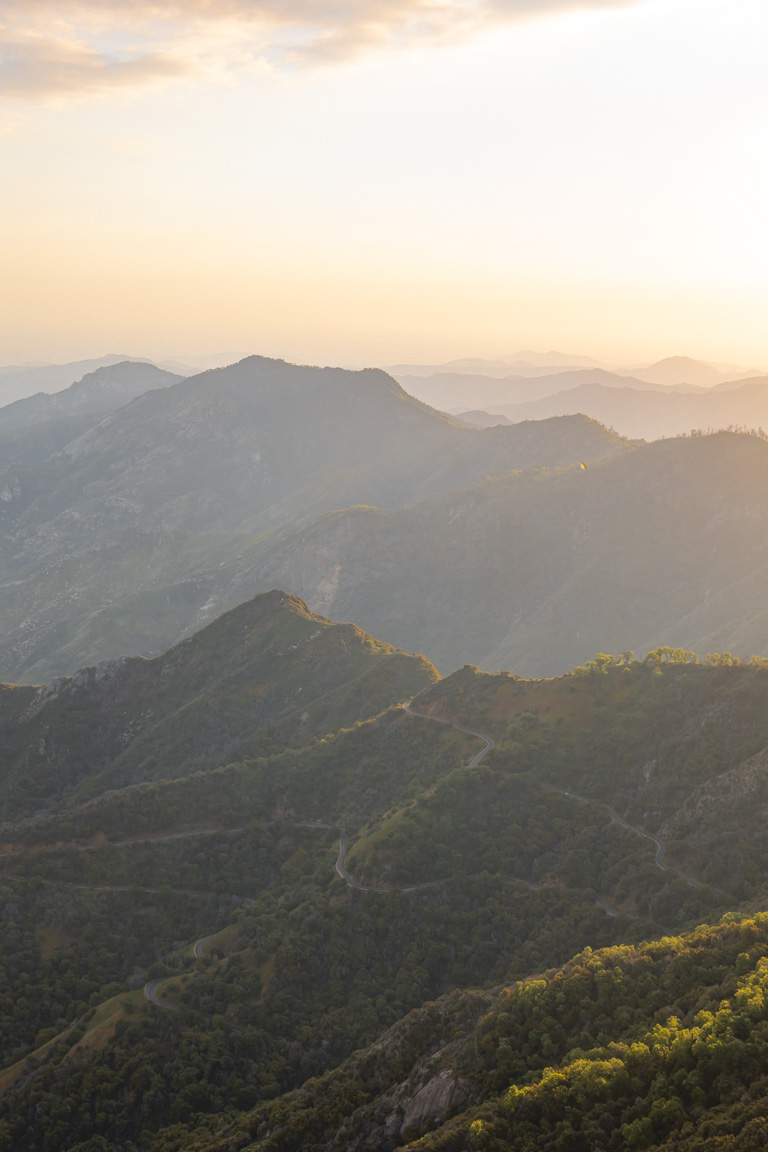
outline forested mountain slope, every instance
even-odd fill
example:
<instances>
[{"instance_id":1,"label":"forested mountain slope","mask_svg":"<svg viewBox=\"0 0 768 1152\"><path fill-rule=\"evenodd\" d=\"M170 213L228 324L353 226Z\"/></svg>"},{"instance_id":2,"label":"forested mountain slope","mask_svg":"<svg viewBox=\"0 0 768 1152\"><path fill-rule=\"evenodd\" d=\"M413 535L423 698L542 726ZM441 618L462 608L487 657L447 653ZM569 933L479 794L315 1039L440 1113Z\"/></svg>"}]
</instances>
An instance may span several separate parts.
<instances>
[{"instance_id":1,"label":"forested mountain slope","mask_svg":"<svg viewBox=\"0 0 768 1152\"><path fill-rule=\"evenodd\" d=\"M5 820L114 788L157 777L171 778L230 760L248 744L249 752L307 742L312 736L360 721L425 687L438 675L425 658L409 656L371 638L352 625L337 625L312 613L296 598L275 590L239 606L153 661L136 656L88 667L39 689L6 685L0 689L0 723L5 752L0 783L0 812Z\"/></svg>"},{"instance_id":2,"label":"forested mountain slope","mask_svg":"<svg viewBox=\"0 0 768 1152\"><path fill-rule=\"evenodd\" d=\"M292 1095L247 1115L213 1139L203 1130L185 1146L193 1152L298 1152L407 1149L420 1152L622 1152L626 1149L757 1152L765 1146L768 1099L768 913L748 917L726 916L724 924L642 945L583 951L563 966L493 993L456 993L412 1013L371 1047ZM158 1148L177 1149L170 1140Z\"/></svg>"},{"instance_id":3,"label":"forested mountain slope","mask_svg":"<svg viewBox=\"0 0 768 1152\"><path fill-rule=\"evenodd\" d=\"M250 579L253 560L269 533L329 510L359 504L396 508L520 468L559 467L627 450L623 440L583 417L481 430L462 426L411 398L385 372L305 368L253 356L229 368L207 372L138 397L40 463L6 470L0 477L0 670L9 679L39 681L127 651L155 655L217 614L267 587Z\"/></svg>"},{"instance_id":4,"label":"forested mountain slope","mask_svg":"<svg viewBox=\"0 0 768 1152\"><path fill-rule=\"evenodd\" d=\"M490 1148L560 1147L545 1140L601 1123L608 1149L649 1145L677 1129L680 1099L698 1121L737 1122L745 1071L761 1076L762 1051L733 1047L743 1030L738 980L762 973L763 921L638 945L765 902L768 844L760 831L768 731L768 668L763 661L739 667L725 654L702 667L686 652L663 648L642 661L603 656L557 680L525 681L468 667L427 685L412 701L318 739L279 748L278 726L241 761L173 777L173 752L181 730L154 730L172 775L90 797L72 796L65 810L5 825L0 880L14 927L2 938L7 961L0 1005L6 1067L0 1073L0 1148L75 1148L180 1152L190 1149L390 1149L422 1137L442 1149L475 1149L486 1126ZM653 1026L710 1028L694 1018L722 1000L732 1016L722 1018L731 1079L690 1046L685 1085L660 1048L647 1067L620 1067ZM261 685L258 661L232 681L231 671L243 657L237 612L223 618L215 662L186 659L185 679L198 675L242 695L248 676ZM546 1067L576 1086L543 1105L537 1085ZM86 939L102 941L87 954L66 933L71 917L88 924ZM751 788L752 826L738 837L747 788ZM511 1083L523 1092L519 1122L506 1100ZM268 627L253 639L275 665ZM595 1098L579 1096L596 1075ZM123 939L120 917L130 924L130 946ZM109 708L97 722L109 734ZM594 959L589 949L618 946Z\"/></svg>"},{"instance_id":5,"label":"forested mountain slope","mask_svg":"<svg viewBox=\"0 0 768 1152\"><path fill-rule=\"evenodd\" d=\"M758 437L724 433L645 444L583 469L549 473L531 472L496 479L408 510L352 509L263 544L263 559L253 563L252 580L289 587L319 611L351 620L388 640L424 651L445 673L468 659L487 669L506 668L525 675L553 675L599 651L645 650L670 643L700 652L727 649L743 655L768 650L768 445Z\"/></svg>"}]
</instances>

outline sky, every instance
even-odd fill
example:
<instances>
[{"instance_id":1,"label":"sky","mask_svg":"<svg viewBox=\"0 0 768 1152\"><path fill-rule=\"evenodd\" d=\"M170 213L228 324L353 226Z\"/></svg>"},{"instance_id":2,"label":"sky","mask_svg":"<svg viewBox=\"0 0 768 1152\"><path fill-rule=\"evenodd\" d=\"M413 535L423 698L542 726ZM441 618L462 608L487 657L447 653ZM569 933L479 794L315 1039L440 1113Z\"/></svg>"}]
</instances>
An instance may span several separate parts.
<instances>
[{"instance_id":1,"label":"sky","mask_svg":"<svg viewBox=\"0 0 768 1152\"><path fill-rule=\"evenodd\" d=\"M677 354L747 366L768 366L768 143L766 139L768 4L760 0L0 0L0 363L70 360L112 352L161 358L261 354L314 363L440 362L461 356L503 357L522 348L559 349L629 366Z\"/></svg>"}]
</instances>

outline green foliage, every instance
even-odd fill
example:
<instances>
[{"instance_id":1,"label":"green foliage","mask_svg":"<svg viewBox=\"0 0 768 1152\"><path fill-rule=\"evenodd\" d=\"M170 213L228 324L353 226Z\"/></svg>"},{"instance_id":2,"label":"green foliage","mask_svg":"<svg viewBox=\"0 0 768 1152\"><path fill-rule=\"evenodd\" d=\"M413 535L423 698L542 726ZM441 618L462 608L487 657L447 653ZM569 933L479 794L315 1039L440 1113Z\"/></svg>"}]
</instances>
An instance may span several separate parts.
<instances>
[{"instance_id":1,"label":"green foliage","mask_svg":"<svg viewBox=\"0 0 768 1152\"><path fill-rule=\"evenodd\" d=\"M462 723L469 733L393 708L370 720L238 763L132 786L7 829L13 848L0 862L8 891L34 892L21 943L8 953L8 985L0 1016L8 1043L9 1085L0 1100L0 1152L32 1136L42 1152L96 1141L144 1152L209 1152L258 1140L271 1152L317 1152L345 1122L364 1142L393 1112L381 1095L412 1079L414 1091L443 1068L471 1087L457 1117L421 1139L443 1150L530 1148L549 1135L617 1152L681 1132L680 1109L729 1107L726 1090L714 1098L694 1047L711 1039L696 1013L718 1013L729 996L746 1013L762 988L748 982L768 948L765 923L732 916L719 930L698 930L689 940L669 935L761 893L768 850L756 817L722 890L691 886L675 868L706 882L725 858L716 835L705 840L691 817L726 779L762 780L750 766L768 741L767 679L762 665L699 665L670 658L639 662L600 654L586 675L536 683L466 668L423 691L416 708ZM667 842L669 869L656 866L656 845L613 819L606 804L631 824L655 832L663 822L687 833ZM724 1043L732 1094L749 1063L738 1044L748 1044L740 1024ZM181 1011L165 1012L128 992L152 977ZM340 824L346 828L348 871L371 892L351 891L334 872ZM691 1052L684 1085L661 1052L664 1044ZM727 787L717 808L719 827L744 814ZM491 732L496 746L473 770L466 767L482 746L470 731ZM196 938L227 927L195 961L189 946ZM468 1098L485 1101L479 1112L462 1113ZM652 1067L632 1064L646 1046ZM640 947L635 941L656 934L661 941ZM116 1005L107 1025L99 1014Z\"/></svg>"},{"instance_id":2,"label":"green foliage","mask_svg":"<svg viewBox=\"0 0 768 1152\"><path fill-rule=\"evenodd\" d=\"M693 652L678 648L667 646L661 646L647 653L645 659L647 663L655 665L666 663L677 664L698 663L698 656ZM713 663L708 656L707 663Z\"/></svg>"},{"instance_id":3,"label":"green foliage","mask_svg":"<svg viewBox=\"0 0 768 1152\"><path fill-rule=\"evenodd\" d=\"M496 994L491 1001L446 998L427 1012L414 1013L369 1049L294 1095L242 1118L225 1138L191 1141L189 1148L221 1152L258 1131L258 1152L309 1152L327 1143L343 1123L348 1146L369 1136L381 1117L379 1101L398 1084L396 1118L402 1119L405 1104L426 1076L442 1075L464 1084L464 1100L470 1095L474 1106L403 1146L416 1152L455 1152L479 1148L497 1152L561 1152L565 1148L618 1152L628 1148L683 1148L692 1152L718 1146L757 1150L763 1144L768 1096L768 914L732 918L721 926L636 947L626 945L597 952L588 947L561 968ZM418 1037L427 1022L430 1037L414 1050L407 1037ZM396 1060L402 1050L411 1051L409 1068ZM357 1086L354 1114L349 1109L349 1088Z\"/></svg>"}]
</instances>

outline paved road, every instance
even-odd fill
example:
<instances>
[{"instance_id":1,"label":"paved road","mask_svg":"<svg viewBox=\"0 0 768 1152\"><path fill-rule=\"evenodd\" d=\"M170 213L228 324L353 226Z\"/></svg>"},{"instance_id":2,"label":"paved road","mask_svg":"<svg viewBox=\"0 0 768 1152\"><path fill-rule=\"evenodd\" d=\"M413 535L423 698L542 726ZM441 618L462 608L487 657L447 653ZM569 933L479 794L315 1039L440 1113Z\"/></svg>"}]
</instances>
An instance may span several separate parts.
<instances>
[{"instance_id":1,"label":"paved road","mask_svg":"<svg viewBox=\"0 0 768 1152\"><path fill-rule=\"evenodd\" d=\"M595 894L596 901L606 912L609 916L614 917L621 915L621 913L617 910L608 905L606 901L599 895Z\"/></svg>"},{"instance_id":2,"label":"paved road","mask_svg":"<svg viewBox=\"0 0 768 1152\"><path fill-rule=\"evenodd\" d=\"M561 789L549 784L541 783L540 786L547 791L551 791L587 804L594 804L608 812L612 820L624 828L644 838L651 840L656 846L655 863L659 869L672 871L692 887L705 887L702 883L687 876L678 870L670 868L665 862L666 848L665 842L657 836L642 829L632 825L622 818L608 805L602 802L583 797L578 794ZM711 888L715 892L719 894L723 891L717 888Z\"/></svg>"},{"instance_id":3,"label":"paved road","mask_svg":"<svg viewBox=\"0 0 768 1152\"><path fill-rule=\"evenodd\" d=\"M495 745L494 741L487 735L467 729L455 722L428 714L416 711L411 707L411 703L408 702L403 705L404 710L411 715L449 725L459 730L484 741L486 746L466 767L471 768L476 767L487 754Z\"/></svg>"},{"instance_id":4,"label":"paved road","mask_svg":"<svg viewBox=\"0 0 768 1152\"><path fill-rule=\"evenodd\" d=\"M651 833L630 824L618 815L609 805L541 782L540 786L546 790L555 792L585 804L596 804L606 810L614 822L640 836L651 840L656 846L655 864L661 869L673 871L693 887L703 887L701 883L674 869L670 869L665 863L666 846L663 840ZM464 732L484 740L486 744L485 749L470 762L469 767L475 767L494 746L494 741L487 735L470 730L452 721L433 716L414 710L409 702L403 705L405 711L412 715L450 725ZM610 907L601 896L595 894L596 902L611 916L621 915L618 911ZM713 887L714 892L721 894L722 890ZM535 889L535 885L528 886Z\"/></svg>"},{"instance_id":5,"label":"paved road","mask_svg":"<svg viewBox=\"0 0 768 1152\"><path fill-rule=\"evenodd\" d=\"M193 954L196 959L203 958L203 950L206 943L213 939L219 933L215 933L199 939L195 944L193 948Z\"/></svg>"},{"instance_id":6,"label":"paved road","mask_svg":"<svg viewBox=\"0 0 768 1152\"><path fill-rule=\"evenodd\" d=\"M370 887L364 886L356 882L345 869L346 850L346 828L340 828L339 851L335 866L336 873L352 888L359 891L385 894L393 892L409 893L440 885L446 881L440 880L402 887L386 887L382 886Z\"/></svg>"},{"instance_id":7,"label":"paved road","mask_svg":"<svg viewBox=\"0 0 768 1152\"><path fill-rule=\"evenodd\" d=\"M346 882L349 887L359 891L384 893L395 892L409 893L438 885L445 882L441 880L403 887L370 887L359 884L346 870L345 863L347 853L345 828L340 828L339 850L335 866L336 873ZM466 767L475 768L494 745L494 741L483 734L471 731L455 722L416 711L411 706L411 702L403 704L404 710L414 716L449 725L484 741L485 747ZM299 826L306 827L329 828L327 824L314 824L306 823Z\"/></svg>"},{"instance_id":8,"label":"paved road","mask_svg":"<svg viewBox=\"0 0 768 1152\"><path fill-rule=\"evenodd\" d=\"M220 897L225 894L218 892L165 888L155 888L133 885L120 886L116 885L91 885L59 880L46 880L41 882L55 887L64 886L78 890L108 892L139 892L147 894L177 894L201 898ZM247 898L237 894L226 894L231 899L237 901L246 907L254 907L255 901L251 898ZM6 872L0 872L0 878L14 880L26 880L30 877Z\"/></svg>"},{"instance_id":9,"label":"paved road","mask_svg":"<svg viewBox=\"0 0 768 1152\"><path fill-rule=\"evenodd\" d=\"M54 852L66 849L78 851L93 851L106 847L116 848L138 844L164 842L199 836L232 834L244 831L242 827L228 829L214 828L199 829L188 831L144 835L130 839L87 844L61 844L24 846L0 851L0 860L9 857L13 857L38 852Z\"/></svg>"},{"instance_id":10,"label":"paved road","mask_svg":"<svg viewBox=\"0 0 768 1152\"><path fill-rule=\"evenodd\" d=\"M149 1002L158 1007L179 1013L183 1011L182 1007L168 1002L160 998L157 994L157 989L161 985L174 977L164 977L147 982L144 988L144 995ZM218 1018L223 1020L231 1030L240 1033L244 1033L246 1029L236 1024L223 1016ZM210 1023L213 1017L201 1013L204 1019ZM203 944L209 937L197 942Z\"/></svg>"},{"instance_id":11,"label":"paved road","mask_svg":"<svg viewBox=\"0 0 768 1152\"><path fill-rule=\"evenodd\" d=\"M171 977L165 977L158 979L152 980L147 983L144 988L144 994L148 1001L157 1006L163 1008L176 1012L181 1012L180 1006L172 1004L159 998L157 994L157 990L159 986L167 981Z\"/></svg>"}]
</instances>

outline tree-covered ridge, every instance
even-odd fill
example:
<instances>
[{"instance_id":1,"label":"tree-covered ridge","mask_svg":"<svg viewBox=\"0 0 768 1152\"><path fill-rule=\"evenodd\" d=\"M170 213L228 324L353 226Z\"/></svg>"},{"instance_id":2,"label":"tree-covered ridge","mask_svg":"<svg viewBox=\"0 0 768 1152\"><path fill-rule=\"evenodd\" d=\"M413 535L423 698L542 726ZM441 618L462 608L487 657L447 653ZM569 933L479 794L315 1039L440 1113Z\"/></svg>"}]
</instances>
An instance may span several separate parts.
<instances>
[{"instance_id":1,"label":"tree-covered ridge","mask_svg":"<svg viewBox=\"0 0 768 1152\"><path fill-rule=\"evenodd\" d=\"M420 698L420 708L491 733L497 745L485 766L526 774L538 785L554 786L611 806L625 820L665 839L665 862L707 884L726 889L733 899L762 892L766 847L760 819L768 804L767 782L762 757L768 743L768 671L764 660L739 665L727 654L714 654L705 665L691 662L689 653L663 648L642 659L602 656L572 674L551 680L523 681L505 674L489 675L468 666L430 688Z\"/></svg>"},{"instance_id":2,"label":"tree-covered ridge","mask_svg":"<svg viewBox=\"0 0 768 1152\"><path fill-rule=\"evenodd\" d=\"M28 820L12 827L9 861L25 850L68 843L74 846L133 839L157 833L201 829L216 830L280 819L294 822L309 821L348 826L353 834L364 823L408 802L469 760L477 742L449 726L418 723L399 708L390 708L378 716L327 736L311 738L308 745L182 777L143 784L109 793L56 814Z\"/></svg>"},{"instance_id":3,"label":"tree-covered ridge","mask_svg":"<svg viewBox=\"0 0 768 1152\"><path fill-rule=\"evenodd\" d=\"M273 725L251 739L259 753L238 762L129 786L8 827L1 876L8 886L36 884L39 922L48 925L60 892L87 901L176 902L181 917L165 947L136 920L133 969L115 963L115 979L95 993L97 1016L57 1017L59 1031L45 1049L31 1050L47 1020L16 1039L0 1077L0 1112L9 1151L30 1133L42 1152L99 1139L120 1152L184 1152L193 1146L223 1148L222 1124L230 1129L233 1150L273 1132L285 1148L389 1149L424 1132L432 1115L417 1092L442 1072L454 1076L449 1108L462 1112L510 1086L467 1051L455 1067L439 1061L479 1043L474 1025L496 1002L497 990L568 961L575 952L609 945L645 956L637 941L677 933L761 897L765 854L754 836L743 852L756 876L713 877L693 866L697 839L665 842L664 868L657 863L663 821L699 792L751 764L745 779L756 779L755 750L767 745L765 699L768 673L761 663L742 667L723 656L698 666L683 652L665 650L643 660L600 656L573 674L550 681L523 681L466 667L444 681L429 680L408 711L393 705L378 715L290 748ZM529 1043L522 1078L567 1061L584 1043L582 1026L558 1045ZM49 968L27 970L26 993L52 1004ZM401 1053L379 1068L391 1026L404 1038L419 1025ZM55 939L50 960L80 969L81 961L65 940ZM193 957L192 909L202 936L221 930L198 960ZM347 874L370 891L354 890L336 871L344 829ZM218 667L227 668L227 642L238 652L237 628L221 641ZM162 1006L145 1001L140 988L152 976ZM487 732L496 745L475 765L484 743L471 733ZM588 1050L614 1042L595 1034ZM447 1027L455 1008L464 1023ZM651 988L642 993L655 1012Z\"/></svg>"},{"instance_id":4,"label":"tree-covered ridge","mask_svg":"<svg viewBox=\"0 0 768 1152\"><path fill-rule=\"evenodd\" d=\"M368 717L429 684L438 675L426 659L408 655L373 639L352 625L337 625L310 612L302 601L276 590L243 604L156 659L131 658L89 668L37 690L7 687L0 695L1 723L5 754L0 785L0 800L5 817L31 814L67 799L70 803L148 779L174 777L271 749L306 743L312 737Z\"/></svg>"},{"instance_id":5,"label":"tree-covered ridge","mask_svg":"<svg viewBox=\"0 0 768 1152\"><path fill-rule=\"evenodd\" d=\"M768 1101L768 913L742 917L729 914L721 925L637 946L616 946L599 951L587 948L562 967L484 997L479 993L458 994L414 1012L372 1046L320 1080L311 1080L298 1092L252 1113L214 1139L203 1133L184 1147L201 1152L318 1152L323 1149L406 1147L421 1152L546 1152L678 1148L699 1152L722 1148L752 1150L764 1147ZM452 1091L434 1092L440 1082Z\"/></svg>"}]
</instances>

